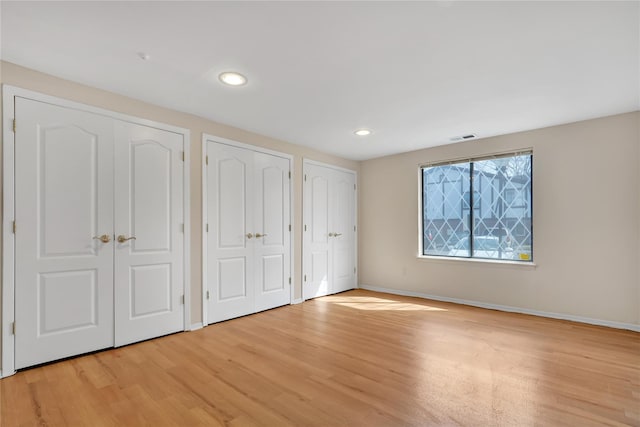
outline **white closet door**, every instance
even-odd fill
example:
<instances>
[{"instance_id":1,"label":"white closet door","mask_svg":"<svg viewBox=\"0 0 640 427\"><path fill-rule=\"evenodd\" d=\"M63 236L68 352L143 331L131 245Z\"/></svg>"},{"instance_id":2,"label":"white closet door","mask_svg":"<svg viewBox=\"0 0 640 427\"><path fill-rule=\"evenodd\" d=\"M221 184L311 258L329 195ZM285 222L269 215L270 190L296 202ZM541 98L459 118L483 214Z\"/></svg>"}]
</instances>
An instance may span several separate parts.
<instances>
[{"instance_id":1,"label":"white closet door","mask_svg":"<svg viewBox=\"0 0 640 427\"><path fill-rule=\"evenodd\" d=\"M184 306L182 300L184 292L183 214L183 135L125 122L117 122L115 126L115 285L115 342L117 346L174 332L184 330Z\"/></svg>"},{"instance_id":2,"label":"white closet door","mask_svg":"<svg viewBox=\"0 0 640 427\"><path fill-rule=\"evenodd\" d=\"M289 160L284 158L262 153L254 153L254 201L253 228L255 236L254 247L255 271L255 311L260 311L288 304L290 300L289 276L290 272L290 199Z\"/></svg>"},{"instance_id":3,"label":"white closet door","mask_svg":"<svg viewBox=\"0 0 640 427\"><path fill-rule=\"evenodd\" d=\"M305 164L304 198L304 257L303 298L307 299L326 295L331 293L331 273L333 260L330 253L331 241L329 236L331 223L332 201L330 197L333 170L328 168L314 165Z\"/></svg>"},{"instance_id":4,"label":"white closet door","mask_svg":"<svg viewBox=\"0 0 640 427\"><path fill-rule=\"evenodd\" d=\"M330 229L333 234L332 241L332 293L342 292L356 287L355 276L355 174L334 170L333 175L331 221Z\"/></svg>"},{"instance_id":5,"label":"white closet door","mask_svg":"<svg viewBox=\"0 0 640 427\"><path fill-rule=\"evenodd\" d=\"M208 311L208 322L210 323L254 313L254 260L253 251L256 240L252 226L253 220L254 198L253 151L212 142L207 142L207 153L209 157L209 164L207 172L207 208L209 231L207 235L208 265L207 284L210 293Z\"/></svg>"},{"instance_id":6,"label":"white closet door","mask_svg":"<svg viewBox=\"0 0 640 427\"><path fill-rule=\"evenodd\" d=\"M16 97L15 112L18 125L15 137L15 210L17 226L16 232L15 299L16 314L15 369L112 346L114 341L113 328L113 150L113 122L101 116ZM106 243L95 238L105 234Z\"/></svg>"}]
</instances>

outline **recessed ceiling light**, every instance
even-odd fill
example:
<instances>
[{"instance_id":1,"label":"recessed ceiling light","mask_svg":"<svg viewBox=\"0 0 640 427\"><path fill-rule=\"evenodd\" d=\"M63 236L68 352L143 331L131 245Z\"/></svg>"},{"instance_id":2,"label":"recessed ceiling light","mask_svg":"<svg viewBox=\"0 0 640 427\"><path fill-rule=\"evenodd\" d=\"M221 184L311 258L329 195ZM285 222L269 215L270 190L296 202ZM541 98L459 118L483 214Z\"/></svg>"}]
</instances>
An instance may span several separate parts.
<instances>
[{"instance_id":1,"label":"recessed ceiling light","mask_svg":"<svg viewBox=\"0 0 640 427\"><path fill-rule=\"evenodd\" d=\"M355 131L354 134L358 136L367 136L371 134L372 132L371 130L367 129L359 129Z\"/></svg>"},{"instance_id":2,"label":"recessed ceiling light","mask_svg":"<svg viewBox=\"0 0 640 427\"><path fill-rule=\"evenodd\" d=\"M151 58L150 55L144 52L139 52L138 55L139 58L145 61L149 60Z\"/></svg>"},{"instance_id":3,"label":"recessed ceiling light","mask_svg":"<svg viewBox=\"0 0 640 427\"><path fill-rule=\"evenodd\" d=\"M234 72L224 72L219 75L219 79L222 83L233 86L241 86L247 84L247 78L241 74Z\"/></svg>"}]
</instances>

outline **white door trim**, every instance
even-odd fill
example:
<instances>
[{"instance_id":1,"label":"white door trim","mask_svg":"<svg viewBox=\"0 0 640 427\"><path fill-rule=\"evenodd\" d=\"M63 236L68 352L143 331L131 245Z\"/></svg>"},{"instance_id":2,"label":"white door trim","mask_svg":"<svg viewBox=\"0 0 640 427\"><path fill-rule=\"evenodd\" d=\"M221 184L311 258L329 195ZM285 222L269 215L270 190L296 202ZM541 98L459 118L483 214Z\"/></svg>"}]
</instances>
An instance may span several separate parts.
<instances>
[{"instance_id":1,"label":"white door trim","mask_svg":"<svg viewBox=\"0 0 640 427\"><path fill-rule=\"evenodd\" d=\"M209 134L202 133L202 157L201 161L202 175L202 268L202 325L208 326L208 306L206 280L208 272L207 265L208 253L206 231L208 214L207 207L208 203L207 192L207 142L213 142L250 150L261 153L268 154L284 158L289 160L291 175L289 188L290 198L289 208L290 212L291 233L289 253L290 261L290 276L292 281L290 285L290 299L289 304L294 304L294 290L296 281L293 273L294 269L294 257L293 253L294 241L295 220L293 215L294 207L294 193L293 189L294 175L294 156L289 154L268 149L261 147L224 138Z\"/></svg>"},{"instance_id":2,"label":"white door trim","mask_svg":"<svg viewBox=\"0 0 640 427\"><path fill-rule=\"evenodd\" d=\"M183 182L184 214L184 330L189 330L191 323L190 294L190 150L190 130L128 115L56 97L9 85L2 85L3 109L2 119L3 127L3 206L2 237L2 313L0 334L2 343L0 362L1 378L15 374L15 341L12 329L15 317L15 236L12 229L15 218L15 172L14 168L15 154L15 135L13 131L13 121L15 117L14 97L20 97L64 107L97 114L114 119L147 126L182 135L184 156Z\"/></svg>"},{"instance_id":3,"label":"white door trim","mask_svg":"<svg viewBox=\"0 0 640 427\"><path fill-rule=\"evenodd\" d=\"M303 200L302 217L303 225L304 223L304 200L305 194L304 176L306 172L306 165L312 165L324 167L352 174L355 176L356 187L355 191L354 212L354 224L356 224L356 231L354 249L354 257L356 266L355 281L357 287L359 282L358 277L359 273L358 262L358 207L358 191L359 187L357 171L326 163L306 158L303 158L303 171L302 196ZM304 235L302 241L302 275L304 275L304 261L305 257L304 250ZM307 301L304 294L304 280L302 280L301 293L301 302Z\"/></svg>"},{"instance_id":4,"label":"white door trim","mask_svg":"<svg viewBox=\"0 0 640 427\"><path fill-rule=\"evenodd\" d=\"M354 174L357 178L357 171L350 169L331 164L318 161L306 158L303 158L303 166L307 164L319 166L337 170L344 172Z\"/></svg>"}]
</instances>

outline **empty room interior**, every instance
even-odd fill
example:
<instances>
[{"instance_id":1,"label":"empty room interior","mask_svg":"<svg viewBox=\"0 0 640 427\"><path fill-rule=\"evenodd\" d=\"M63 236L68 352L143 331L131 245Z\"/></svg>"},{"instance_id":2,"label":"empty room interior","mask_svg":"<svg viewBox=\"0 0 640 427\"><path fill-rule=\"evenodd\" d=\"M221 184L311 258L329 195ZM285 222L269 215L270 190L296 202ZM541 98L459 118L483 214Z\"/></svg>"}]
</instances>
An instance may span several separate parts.
<instances>
[{"instance_id":1,"label":"empty room interior","mask_svg":"<svg viewBox=\"0 0 640 427\"><path fill-rule=\"evenodd\" d=\"M640 1L440 1L0 1L2 249L0 297L0 426L401 426L640 426Z\"/></svg>"}]
</instances>

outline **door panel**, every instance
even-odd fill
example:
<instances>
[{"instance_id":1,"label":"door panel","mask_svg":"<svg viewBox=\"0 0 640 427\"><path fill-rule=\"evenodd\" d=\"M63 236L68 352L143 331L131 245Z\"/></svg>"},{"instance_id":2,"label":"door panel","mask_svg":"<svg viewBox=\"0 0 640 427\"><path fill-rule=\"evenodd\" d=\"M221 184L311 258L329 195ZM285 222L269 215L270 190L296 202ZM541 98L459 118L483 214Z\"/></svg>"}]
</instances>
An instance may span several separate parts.
<instances>
[{"instance_id":1,"label":"door panel","mask_svg":"<svg viewBox=\"0 0 640 427\"><path fill-rule=\"evenodd\" d=\"M253 209L254 199L252 191L253 175L253 157L251 151L207 141L207 153L210 159L207 175L207 210L209 230L207 234L208 260L207 286L210 291L210 297L208 307L208 322L215 322L252 313L254 309L254 291L249 282L253 280L253 261L254 231L248 227L254 218L250 214ZM251 232L251 237L246 236Z\"/></svg>"},{"instance_id":2,"label":"door panel","mask_svg":"<svg viewBox=\"0 0 640 427\"><path fill-rule=\"evenodd\" d=\"M255 290L255 311L260 311L284 305L290 302L289 272L290 252L290 181L288 176L290 169L289 159L267 154L254 152L254 201L254 214L253 218L254 232L264 237L256 237L254 242L255 272L254 286Z\"/></svg>"},{"instance_id":3,"label":"door panel","mask_svg":"<svg viewBox=\"0 0 640 427\"><path fill-rule=\"evenodd\" d=\"M332 221L332 230L334 234L332 245L333 272L332 289L333 293L345 291L356 287L355 278L355 227L355 178L354 174L335 170L334 173Z\"/></svg>"},{"instance_id":4,"label":"door panel","mask_svg":"<svg viewBox=\"0 0 640 427\"><path fill-rule=\"evenodd\" d=\"M70 272L40 273L37 294L37 306L40 307L38 330L40 336L63 332L69 332L90 327L95 327L97 323L97 309L98 299L96 273L95 269L89 270L79 270ZM72 294L72 299L66 298Z\"/></svg>"},{"instance_id":5,"label":"door panel","mask_svg":"<svg viewBox=\"0 0 640 427\"><path fill-rule=\"evenodd\" d=\"M183 217L183 172L184 164L181 159L183 147L183 136L175 133L141 125L118 121L115 126L115 235L132 239L122 242L115 242L115 346L121 345L184 330L184 306L181 301L184 291Z\"/></svg>"},{"instance_id":6,"label":"door panel","mask_svg":"<svg viewBox=\"0 0 640 427\"><path fill-rule=\"evenodd\" d=\"M131 277L130 293L131 310L130 317L135 320L141 317L163 313L170 313L172 309L171 264L160 264L158 265L139 265L130 267Z\"/></svg>"},{"instance_id":7,"label":"door panel","mask_svg":"<svg viewBox=\"0 0 640 427\"><path fill-rule=\"evenodd\" d=\"M112 121L97 115L16 97L15 114L20 124L15 133L15 204L17 227L16 235L15 296L16 316L15 369L113 346L113 241L104 243L92 237L106 234L110 236L113 229L113 144Z\"/></svg>"},{"instance_id":8,"label":"door panel","mask_svg":"<svg viewBox=\"0 0 640 427\"><path fill-rule=\"evenodd\" d=\"M310 270L304 270L311 272L306 274L308 283L312 284L313 288L313 291L306 294L305 298L311 298L326 295L331 293L329 285L329 250L322 250L311 253L311 261Z\"/></svg>"},{"instance_id":9,"label":"door panel","mask_svg":"<svg viewBox=\"0 0 640 427\"><path fill-rule=\"evenodd\" d=\"M304 270L305 276L303 282L303 298L308 299L326 295L332 292L329 274L332 269L330 254L329 221L331 209L330 189L331 183L331 169L313 165L305 165L305 174L306 178L304 192L304 221L306 228L304 232L305 262Z\"/></svg>"},{"instance_id":10,"label":"door panel","mask_svg":"<svg viewBox=\"0 0 640 427\"><path fill-rule=\"evenodd\" d=\"M218 248L237 249L244 250L247 246L246 237L247 231L247 200L250 196L246 194L248 185L249 171L247 171L249 159L240 159L233 157L221 158L217 165L217 192L219 199L217 215L218 220L213 224L217 224Z\"/></svg>"},{"instance_id":11,"label":"door panel","mask_svg":"<svg viewBox=\"0 0 640 427\"><path fill-rule=\"evenodd\" d=\"M131 241L131 253L152 252L171 252L171 198L172 194L171 181L171 149L154 140L129 141L131 168L130 172L131 180L130 184L131 191L129 195L130 199L132 233L136 236L136 240ZM181 142L175 142L177 150L181 149ZM179 196L179 194L173 194L174 197Z\"/></svg>"},{"instance_id":12,"label":"door panel","mask_svg":"<svg viewBox=\"0 0 640 427\"><path fill-rule=\"evenodd\" d=\"M218 266L218 287L217 298L219 303L224 303L230 300L247 299L247 279L246 275L247 267L246 257L237 257L235 258L219 259L217 264Z\"/></svg>"},{"instance_id":13,"label":"door panel","mask_svg":"<svg viewBox=\"0 0 640 427\"><path fill-rule=\"evenodd\" d=\"M42 257L51 257L87 255L95 255L95 246L87 241L87 237L95 228L98 192L96 186L98 157L97 144L97 135L76 126L65 126L55 125L51 127L41 127L39 144L37 148L40 173L40 205L42 212L40 219L40 252Z\"/></svg>"}]
</instances>

